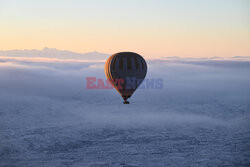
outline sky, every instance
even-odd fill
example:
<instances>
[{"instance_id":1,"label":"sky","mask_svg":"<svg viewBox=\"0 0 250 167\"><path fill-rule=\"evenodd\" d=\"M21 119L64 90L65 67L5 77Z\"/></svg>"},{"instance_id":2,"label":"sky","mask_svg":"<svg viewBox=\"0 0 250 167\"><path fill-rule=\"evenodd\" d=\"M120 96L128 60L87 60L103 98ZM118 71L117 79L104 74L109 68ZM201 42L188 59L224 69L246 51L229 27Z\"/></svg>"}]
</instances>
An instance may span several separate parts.
<instances>
[{"instance_id":1,"label":"sky","mask_svg":"<svg viewBox=\"0 0 250 167\"><path fill-rule=\"evenodd\" d=\"M103 1L97 0L36 0L0 0L0 50L25 49L42 49L46 47L72 51L81 53L95 51L111 54L122 51L133 51L149 58L178 56L181 57L215 57L250 56L250 1L246 0L206 0L202 1L198 0L175 0L107 0Z\"/></svg>"}]
</instances>

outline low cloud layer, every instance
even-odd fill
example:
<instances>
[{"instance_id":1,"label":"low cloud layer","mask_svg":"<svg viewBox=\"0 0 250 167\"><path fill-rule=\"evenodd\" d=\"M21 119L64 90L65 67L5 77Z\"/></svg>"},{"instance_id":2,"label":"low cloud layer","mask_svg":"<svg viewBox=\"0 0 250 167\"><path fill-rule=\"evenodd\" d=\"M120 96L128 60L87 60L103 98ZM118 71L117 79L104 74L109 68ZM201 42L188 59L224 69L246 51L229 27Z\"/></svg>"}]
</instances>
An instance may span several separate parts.
<instances>
[{"instance_id":1,"label":"low cloud layer","mask_svg":"<svg viewBox=\"0 0 250 167\"><path fill-rule=\"evenodd\" d=\"M130 113L132 119L123 116L123 112L119 113L121 102L119 95L115 90L86 90L86 77L95 77L105 79L104 70L104 61L92 60L92 61L76 58L66 59L43 56L48 58L42 59L29 57L19 57L11 55L14 57L0 56L0 89L2 102L1 107L6 108L16 101L22 101L22 99L26 99L24 103L32 104L34 99L45 99L49 100L49 105L54 103L59 105L60 103L67 104L68 109L74 111L76 106L80 111L82 106L84 111L78 112L88 117L90 121L95 115L97 120L110 122L109 118L113 113L118 121L119 115L121 120L116 123L125 122L123 120L139 122L140 118L145 118L149 124L155 122L161 122L162 118L166 118L166 121L171 121L165 112L177 113L174 120L180 119L184 122L191 122L190 114L198 114L198 118L206 120L211 122L211 118L202 118L206 115L223 119L229 117L233 118L235 114L242 118L242 114L235 111L231 114L224 116L227 109L217 108L222 101L225 107L233 107L235 102L242 107L241 105L247 106L250 95L250 79L248 75L250 71L250 61L226 60L214 60L214 58L201 60L174 58L166 60L147 60L148 64L148 70L147 79L162 78L164 82L163 90L149 89L144 89L138 90L131 99L130 110L135 110L136 106L141 113ZM182 112L187 113L189 116L182 119L181 117ZM159 112L157 117L153 117L154 112ZM44 54L50 51L45 49L41 52ZM141 115L146 109L144 117ZM194 122L198 120L194 115ZM145 104L151 106L145 108ZM95 110L91 111L94 105ZM45 112L43 108L40 112Z\"/></svg>"},{"instance_id":2,"label":"low cloud layer","mask_svg":"<svg viewBox=\"0 0 250 167\"><path fill-rule=\"evenodd\" d=\"M164 166L170 162L179 166L189 166L198 162L203 166L217 166L226 162L229 166L234 164L246 164L249 160L249 147L250 93L250 70L249 61L241 60L194 60L178 59L147 60L148 68L146 79L163 78L163 89L138 89L130 99L130 105L122 105L122 99L116 90L86 89L86 77L94 77L105 79L104 70L104 61L79 59L75 57L69 59L45 56L41 57L0 55L0 166L69 166L103 166L124 166L125 162L129 166L145 166L140 162L145 162L153 167L157 161L159 166Z\"/></svg>"}]
</instances>

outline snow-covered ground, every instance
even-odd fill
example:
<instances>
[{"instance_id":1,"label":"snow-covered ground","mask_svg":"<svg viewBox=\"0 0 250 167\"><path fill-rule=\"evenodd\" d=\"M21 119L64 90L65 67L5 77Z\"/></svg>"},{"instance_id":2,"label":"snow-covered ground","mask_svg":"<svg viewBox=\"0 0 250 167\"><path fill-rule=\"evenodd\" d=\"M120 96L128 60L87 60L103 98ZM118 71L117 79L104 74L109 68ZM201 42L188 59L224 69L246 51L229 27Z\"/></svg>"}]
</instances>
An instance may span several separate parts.
<instances>
[{"instance_id":1,"label":"snow-covered ground","mask_svg":"<svg viewBox=\"0 0 250 167\"><path fill-rule=\"evenodd\" d=\"M115 166L132 167L141 166L145 167L160 166L250 166L250 62L245 60L160 60L148 60L148 79L163 78L164 89L138 89L130 100L131 105L124 105L120 96L115 90L86 90L86 77L96 77L105 79L103 62L62 61L52 60L8 59L0 57L0 166L32 166L82 166L98 167Z\"/></svg>"}]
</instances>

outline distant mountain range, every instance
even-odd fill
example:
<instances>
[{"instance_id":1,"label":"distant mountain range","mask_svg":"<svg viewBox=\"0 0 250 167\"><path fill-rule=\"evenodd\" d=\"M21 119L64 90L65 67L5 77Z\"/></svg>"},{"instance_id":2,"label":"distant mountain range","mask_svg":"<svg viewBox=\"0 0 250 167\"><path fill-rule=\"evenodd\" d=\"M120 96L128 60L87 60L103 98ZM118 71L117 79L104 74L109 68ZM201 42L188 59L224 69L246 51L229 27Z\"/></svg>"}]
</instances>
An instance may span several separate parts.
<instances>
[{"instance_id":1,"label":"distant mountain range","mask_svg":"<svg viewBox=\"0 0 250 167\"><path fill-rule=\"evenodd\" d=\"M0 58L7 57L20 58L18 57L33 58L52 58L61 59L68 60L66 59L83 60L88 60L93 61L97 60L99 61L106 60L110 55L111 54L102 53L94 51L95 52L82 53L78 53L70 51L64 50L60 50L53 48L49 48L45 47L44 49L40 50L35 49L29 50L4 50L0 51ZM159 58L147 59L149 61L160 61L164 60L177 61L198 61L219 60L230 60L239 61L243 60L246 61L250 61L250 56L236 56L227 58L219 57L208 57L202 58L182 57L175 56L171 57L163 57Z\"/></svg>"},{"instance_id":2,"label":"distant mountain range","mask_svg":"<svg viewBox=\"0 0 250 167\"><path fill-rule=\"evenodd\" d=\"M78 53L70 51L64 50L60 50L52 48L49 48L45 47L44 49L40 50L33 49L31 50L11 50L1 51L0 49L0 56L13 57L32 57L32 58L36 57L49 58L68 59L90 60L105 60L110 56L109 54L101 53L94 51L95 52L82 53Z\"/></svg>"}]
</instances>

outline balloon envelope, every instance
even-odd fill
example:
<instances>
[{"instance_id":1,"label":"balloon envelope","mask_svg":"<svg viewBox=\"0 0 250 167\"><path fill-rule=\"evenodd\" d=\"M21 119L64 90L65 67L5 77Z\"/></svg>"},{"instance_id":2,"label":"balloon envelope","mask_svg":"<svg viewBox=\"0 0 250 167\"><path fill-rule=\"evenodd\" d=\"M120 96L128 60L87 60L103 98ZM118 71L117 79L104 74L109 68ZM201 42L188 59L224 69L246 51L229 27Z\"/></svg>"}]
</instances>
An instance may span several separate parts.
<instances>
[{"instance_id":1,"label":"balloon envelope","mask_svg":"<svg viewBox=\"0 0 250 167\"><path fill-rule=\"evenodd\" d=\"M109 57L105 64L105 73L107 78L110 82L116 89L124 99L124 103L128 104L127 99L130 98L135 91L139 86L145 77L147 72L147 66L146 62L143 57L136 53L130 52L121 52L113 55Z\"/></svg>"}]
</instances>

